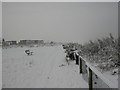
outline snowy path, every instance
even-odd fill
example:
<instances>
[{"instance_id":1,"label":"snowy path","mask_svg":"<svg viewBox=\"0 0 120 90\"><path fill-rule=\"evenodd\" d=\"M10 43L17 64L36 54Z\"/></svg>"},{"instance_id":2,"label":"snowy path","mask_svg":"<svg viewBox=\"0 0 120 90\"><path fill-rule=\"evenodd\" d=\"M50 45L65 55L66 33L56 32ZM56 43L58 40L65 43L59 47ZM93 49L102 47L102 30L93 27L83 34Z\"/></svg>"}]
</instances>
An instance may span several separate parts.
<instances>
[{"instance_id":1,"label":"snowy path","mask_svg":"<svg viewBox=\"0 0 120 90\"><path fill-rule=\"evenodd\" d=\"M3 82L3 88L88 88L88 87L87 83L83 80L81 75L79 73L79 67L72 62L71 63L68 67L67 62L66 64L64 57L65 59L64 50L59 46L56 46L52 47L38 47L30 48L34 53L34 55L30 56L26 56L24 52L24 50L28 47L20 48L16 48L4 49L3 52L3 60L2 64L3 68L3 79L2 84ZM63 64L65 66L60 66Z\"/></svg>"}]
</instances>

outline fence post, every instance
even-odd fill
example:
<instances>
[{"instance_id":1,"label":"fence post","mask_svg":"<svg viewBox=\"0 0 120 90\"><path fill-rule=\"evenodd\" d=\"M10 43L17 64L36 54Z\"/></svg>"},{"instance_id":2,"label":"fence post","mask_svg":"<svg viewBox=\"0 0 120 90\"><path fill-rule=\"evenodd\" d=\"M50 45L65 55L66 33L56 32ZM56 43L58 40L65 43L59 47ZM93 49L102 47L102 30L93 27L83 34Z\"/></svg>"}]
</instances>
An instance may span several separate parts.
<instances>
[{"instance_id":1,"label":"fence post","mask_svg":"<svg viewBox=\"0 0 120 90\"><path fill-rule=\"evenodd\" d=\"M80 75L82 72L82 60L80 56L79 58L80 62L79 63L80 71Z\"/></svg>"},{"instance_id":2,"label":"fence post","mask_svg":"<svg viewBox=\"0 0 120 90\"><path fill-rule=\"evenodd\" d=\"M89 67L89 90L93 90L92 77L92 71Z\"/></svg>"},{"instance_id":3,"label":"fence post","mask_svg":"<svg viewBox=\"0 0 120 90\"><path fill-rule=\"evenodd\" d=\"M79 65L79 56L78 55L74 55L76 56L76 64Z\"/></svg>"}]
</instances>

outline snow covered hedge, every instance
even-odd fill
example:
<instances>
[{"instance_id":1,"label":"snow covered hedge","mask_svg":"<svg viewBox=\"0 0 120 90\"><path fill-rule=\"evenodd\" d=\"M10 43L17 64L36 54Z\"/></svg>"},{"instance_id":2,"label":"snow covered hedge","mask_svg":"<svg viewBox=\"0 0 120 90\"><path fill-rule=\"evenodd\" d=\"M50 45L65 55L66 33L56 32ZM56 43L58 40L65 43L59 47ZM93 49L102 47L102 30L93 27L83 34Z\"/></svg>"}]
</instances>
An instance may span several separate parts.
<instances>
[{"instance_id":1,"label":"snow covered hedge","mask_svg":"<svg viewBox=\"0 0 120 90\"><path fill-rule=\"evenodd\" d=\"M90 60L90 62L98 63L98 67L101 69L103 70L101 71L106 71L114 69L119 67L120 66L120 62L117 61L120 59L118 59L120 56L120 37L116 39L112 36L112 35L111 33L108 37L100 39L98 39L94 41L90 40L88 43L86 43L83 45L76 43L70 43L68 44L69 48L73 48L74 47L78 49L79 50L79 54L83 57L84 57L88 60Z\"/></svg>"}]
</instances>

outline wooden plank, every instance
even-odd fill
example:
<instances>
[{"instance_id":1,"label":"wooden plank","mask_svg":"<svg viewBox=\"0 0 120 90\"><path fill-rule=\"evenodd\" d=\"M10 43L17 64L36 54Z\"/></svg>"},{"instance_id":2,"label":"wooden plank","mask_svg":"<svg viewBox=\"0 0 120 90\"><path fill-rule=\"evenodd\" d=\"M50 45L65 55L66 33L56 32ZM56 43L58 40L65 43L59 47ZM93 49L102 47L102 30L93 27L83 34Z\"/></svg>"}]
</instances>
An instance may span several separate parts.
<instances>
[{"instance_id":1,"label":"wooden plank","mask_svg":"<svg viewBox=\"0 0 120 90\"><path fill-rule=\"evenodd\" d=\"M92 71L89 67L89 90L93 90L92 77Z\"/></svg>"},{"instance_id":2,"label":"wooden plank","mask_svg":"<svg viewBox=\"0 0 120 90\"><path fill-rule=\"evenodd\" d=\"M81 59L85 61L87 66L100 78L111 88L119 88L117 86L119 85L114 84L113 80L112 82L108 79L106 78L108 77L106 77L99 71L93 66L89 63L91 62L88 62L80 56Z\"/></svg>"},{"instance_id":3,"label":"wooden plank","mask_svg":"<svg viewBox=\"0 0 120 90\"><path fill-rule=\"evenodd\" d=\"M76 55L76 64L79 65L79 57L80 56Z\"/></svg>"},{"instance_id":4,"label":"wooden plank","mask_svg":"<svg viewBox=\"0 0 120 90\"><path fill-rule=\"evenodd\" d=\"M83 58L79 57L80 62L79 63L80 70L80 74L82 74L82 59Z\"/></svg>"}]
</instances>

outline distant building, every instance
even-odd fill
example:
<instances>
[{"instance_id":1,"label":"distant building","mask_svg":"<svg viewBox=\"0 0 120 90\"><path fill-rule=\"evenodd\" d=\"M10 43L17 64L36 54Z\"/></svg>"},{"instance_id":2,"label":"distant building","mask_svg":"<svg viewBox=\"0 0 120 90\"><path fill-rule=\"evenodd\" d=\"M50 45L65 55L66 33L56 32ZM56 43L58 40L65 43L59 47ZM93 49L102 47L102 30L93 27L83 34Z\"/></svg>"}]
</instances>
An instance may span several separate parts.
<instances>
[{"instance_id":1,"label":"distant building","mask_svg":"<svg viewBox=\"0 0 120 90\"><path fill-rule=\"evenodd\" d=\"M38 40L38 44L44 44L44 40Z\"/></svg>"},{"instance_id":2,"label":"distant building","mask_svg":"<svg viewBox=\"0 0 120 90\"><path fill-rule=\"evenodd\" d=\"M37 45L42 44L45 42L42 40L20 40L19 44L22 45L28 45L39 44Z\"/></svg>"},{"instance_id":3,"label":"distant building","mask_svg":"<svg viewBox=\"0 0 120 90\"><path fill-rule=\"evenodd\" d=\"M17 42L15 41L6 41L4 42L8 45L17 45Z\"/></svg>"},{"instance_id":4,"label":"distant building","mask_svg":"<svg viewBox=\"0 0 120 90\"><path fill-rule=\"evenodd\" d=\"M22 45L26 45L26 41L28 40L20 40L19 44Z\"/></svg>"},{"instance_id":5,"label":"distant building","mask_svg":"<svg viewBox=\"0 0 120 90\"><path fill-rule=\"evenodd\" d=\"M17 45L17 42L15 41L3 41L2 44L3 46L16 45Z\"/></svg>"},{"instance_id":6,"label":"distant building","mask_svg":"<svg viewBox=\"0 0 120 90\"><path fill-rule=\"evenodd\" d=\"M33 40L26 40L26 45L30 45L35 43L34 42Z\"/></svg>"}]
</instances>

